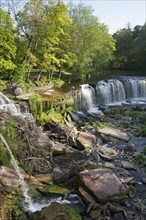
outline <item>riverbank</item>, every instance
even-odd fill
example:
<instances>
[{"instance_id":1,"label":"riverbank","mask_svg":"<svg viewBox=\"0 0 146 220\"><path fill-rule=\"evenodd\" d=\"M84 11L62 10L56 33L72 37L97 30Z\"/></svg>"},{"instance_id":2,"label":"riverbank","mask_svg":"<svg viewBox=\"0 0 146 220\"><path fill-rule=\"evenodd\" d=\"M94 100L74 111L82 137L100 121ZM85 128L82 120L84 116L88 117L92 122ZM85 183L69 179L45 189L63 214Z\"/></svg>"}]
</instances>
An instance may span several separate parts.
<instances>
[{"instance_id":1,"label":"riverbank","mask_svg":"<svg viewBox=\"0 0 146 220\"><path fill-rule=\"evenodd\" d=\"M13 116L8 113L0 113L1 131L10 146L12 151L22 170L25 175L25 179L31 189L29 193L33 199L33 203L44 201L44 207L52 196L66 198L68 202L70 193L78 195L80 199L70 201L70 204L74 204L74 207L78 216L76 216L74 211L68 212L65 204L60 204L59 200L53 200L53 204L36 213L26 212L24 208L23 197L19 188L13 188L12 178L17 183L18 178L14 171L2 168L6 166L13 169L8 156L3 157L8 154L1 142L1 149L4 155L1 159L1 170L7 171L0 177L2 198L1 203L2 206L1 215L2 220L9 220L9 216L13 216L17 219L23 216L24 219L40 219L45 215L42 219L47 219L48 212L50 220L56 217L57 219L61 212L65 219L98 219L116 219L144 219L146 215L145 210L146 196L146 182L145 165L146 157L145 153L146 149L146 135L145 131L146 115L146 108L144 104L143 106L129 106L113 108L105 108L102 115L90 114L79 114L67 111L64 117L64 122L58 121L53 125L48 123L48 129L44 132L36 126L34 121L29 119L27 114L25 118L20 114ZM57 187L50 191L50 185ZM19 197L19 204L13 199ZM58 212L51 211L53 206ZM64 186L68 191L63 192ZM9 173L13 173L12 177Z\"/></svg>"}]
</instances>

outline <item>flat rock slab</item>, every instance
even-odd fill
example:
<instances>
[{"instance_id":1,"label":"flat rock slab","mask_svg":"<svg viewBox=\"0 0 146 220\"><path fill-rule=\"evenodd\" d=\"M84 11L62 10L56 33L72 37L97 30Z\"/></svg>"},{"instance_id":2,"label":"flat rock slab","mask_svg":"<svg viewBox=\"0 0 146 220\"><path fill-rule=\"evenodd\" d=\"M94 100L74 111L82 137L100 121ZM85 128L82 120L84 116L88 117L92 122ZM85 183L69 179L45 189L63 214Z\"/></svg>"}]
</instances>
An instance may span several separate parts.
<instances>
[{"instance_id":1,"label":"flat rock slab","mask_svg":"<svg viewBox=\"0 0 146 220\"><path fill-rule=\"evenodd\" d=\"M109 169L94 169L90 170L86 170L82 172L79 173L79 176L84 185L87 189L88 193L90 190L90 194L94 195L98 200L105 200L117 198L122 196L124 193L125 192L124 187L116 175Z\"/></svg>"},{"instance_id":2,"label":"flat rock slab","mask_svg":"<svg viewBox=\"0 0 146 220\"><path fill-rule=\"evenodd\" d=\"M77 139L78 147L79 145L82 150L83 150L87 148L93 148L95 146L96 142L96 137L94 135L84 132L80 132L78 138Z\"/></svg>"},{"instance_id":3,"label":"flat rock slab","mask_svg":"<svg viewBox=\"0 0 146 220\"><path fill-rule=\"evenodd\" d=\"M121 161L121 163L122 167L128 170L130 170L134 169L134 164L127 161Z\"/></svg>"},{"instance_id":4,"label":"flat rock slab","mask_svg":"<svg viewBox=\"0 0 146 220\"><path fill-rule=\"evenodd\" d=\"M115 138L120 139L125 141L129 141L131 137L130 134L123 131L119 129L111 127L106 126L106 127L99 129L98 130L100 133L111 136Z\"/></svg>"},{"instance_id":5,"label":"flat rock slab","mask_svg":"<svg viewBox=\"0 0 146 220\"><path fill-rule=\"evenodd\" d=\"M32 94L33 93L26 93L28 94L17 95L16 98L18 100L27 101Z\"/></svg>"},{"instance_id":6,"label":"flat rock slab","mask_svg":"<svg viewBox=\"0 0 146 220\"><path fill-rule=\"evenodd\" d=\"M18 187L20 186L20 182L19 178L14 170L6 167L5 166L1 166L0 169L0 185L5 189L3 190L9 191L13 190L13 189Z\"/></svg>"}]
</instances>

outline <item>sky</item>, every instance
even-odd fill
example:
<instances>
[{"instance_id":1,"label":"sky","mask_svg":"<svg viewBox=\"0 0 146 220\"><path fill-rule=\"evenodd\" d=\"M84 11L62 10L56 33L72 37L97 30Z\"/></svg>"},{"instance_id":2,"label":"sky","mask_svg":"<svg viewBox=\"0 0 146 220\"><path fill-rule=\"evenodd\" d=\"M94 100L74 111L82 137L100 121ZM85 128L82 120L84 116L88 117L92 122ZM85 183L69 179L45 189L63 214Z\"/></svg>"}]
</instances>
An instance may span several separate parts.
<instances>
[{"instance_id":1,"label":"sky","mask_svg":"<svg viewBox=\"0 0 146 220\"><path fill-rule=\"evenodd\" d=\"M120 29L125 28L128 23L132 24L131 25L131 28L133 28L137 25L143 25L146 21L146 0L80 0L72 0L73 3L81 2L87 5L91 5L93 10L94 10L94 15L99 18L99 22L108 25L109 31L109 33L113 34L114 33ZM67 3L67 0L63 1Z\"/></svg>"},{"instance_id":2,"label":"sky","mask_svg":"<svg viewBox=\"0 0 146 220\"><path fill-rule=\"evenodd\" d=\"M103 23L108 26L109 32L111 35L120 29L125 28L128 23L132 24L131 25L131 28L133 28L137 25L143 25L146 21L146 0L63 0L66 4L70 1L71 1L76 4L77 4L81 2L86 5L91 5L91 6L94 11L93 15L94 14L97 18L98 17L100 23ZM15 2L21 2L21 5L28 0L13 0ZM9 1L11 2L12 0L0 0L1 4Z\"/></svg>"}]
</instances>

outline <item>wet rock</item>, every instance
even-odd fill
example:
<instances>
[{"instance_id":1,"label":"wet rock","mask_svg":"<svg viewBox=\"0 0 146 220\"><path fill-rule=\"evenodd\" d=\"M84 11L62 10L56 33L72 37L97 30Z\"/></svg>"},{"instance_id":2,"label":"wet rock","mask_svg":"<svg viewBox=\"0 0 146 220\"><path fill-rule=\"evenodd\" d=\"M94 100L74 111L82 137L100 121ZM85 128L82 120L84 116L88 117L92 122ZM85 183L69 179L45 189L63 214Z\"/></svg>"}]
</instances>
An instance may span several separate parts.
<instances>
[{"instance_id":1,"label":"wet rock","mask_svg":"<svg viewBox=\"0 0 146 220\"><path fill-rule=\"evenodd\" d=\"M47 174L39 174L35 175L35 178L40 182L45 183L49 184L47 183L53 182L53 174L51 173Z\"/></svg>"},{"instance_id":2,"label":"wet rock","mask_svg":"<svg viewBox=\"0 0 146 220\"><path fill-rule=\"evenodd\" d=\"M92 205L95 205L96 203L96 202L92 196L85 190L81 187L79 187L79 190L80 196L83 200L85 204L90 205L88 204Z\"/></svg>"},{"instance_id":3,"label":"wet rock","mask_svg":"<svg viewBox=\"0 0 146 220\"><path fill-rule=\"evenodd\" d=\"M116 197L121 197L122 195L125 191L123 186L117 176L109 169L93 169L91 170L86 170L82 172L79 173L79 176L81 180L84 185L93 196L98 200L107 200L112 198L113 200L116 199L118 198Z\"/></svg>"},{"instance_id":4,"label":"wet rock","mask_svg":"<svg viewBox=\"0 0 146 220\"><path fill-rule=\"evenodd\" d=\"M66 171L65 173L65 171L60 169L59 167L55 167L53 170L53 182L56 184L64 183L68 181L69 177L69 173Z\"/></svg>"},{"instance_id":5,"label":"wet rock","mask_svg":"<svg viewBox=\"0 0 146 220\"><path fill-rule=\"evenodd\" d=\"M94 135L86 133L87 132L80 132L78 137L77 140L78 145L79 149L83 150L87 148L93 148L96 144L96 137Z\"/></svg>"},{"instance_id":6,"label":"wet rock","mask_svg":"<svg viewBox=\"0 0 146 220\"><path fill-rule=\"evenodd\" d=\"M95 220L99 219L100 215L101 217L101 212L98 210L92 210L90 213L90 215L91 219Z\"/></svg>"},{"instance_id":7,"label":"wet rock","mask_svg":"<svg viewBox=\"0 0 146 220\"><path fill-rule=\"evenodd\" d=\"M125 121L132 121L133 118L129 116L125 116L125 117L120 118Z\"/></svg>"},{"instance_id":8,"label":"wet rock","mask_svg":"<svg viewBox=\"0 0 146 220\"><path fill-rule=\"evenodd\" d=\"M19 87L18 87L14 90L14 94L17 96L22 95L22 93L23 93L21 88Z\"/></svg>"},{"instance_id":9,"label":"wet rock","mask_svg":"<svg viewBox=\"0 0 146 220\"><path fill-rule=\"evenodd\" d=\"M134 164L127 161L121 161L121 164L124 169L130 170L134 169Z\"/></svg>"},{"instance_id":10,"label":"wet rock","mask_svg":"<svg viewBox=\"0 0 146 220\"><path fill-rule=\"evenodd\" d=\"M106 126L108 127L106 127L99 129L98 128L98 132L99 132L105 135L111 136L115 138L120 139L125 141L129 141L131 137L129 133L126 132L116 128L110 127Z\"/></svg>"},{"instance_id":11,"label":"wet rock","mask_svg":"<svg viewBox=\"0 0 146 220\"><path fill-rule=\"evenodd\" d=\"M121 211L119 212L114 214L112 218L112 220L125 220L125 216L123 212ZM130 219L129 218L129 220L130 220Z\"/></svg>"},{"instance_id":12,"label":"wet rock","mask_svg":"<svg viewBox=\"0 0 146 220\"><path fill-rule=\"evenodd\" d=\"M146 183L146 178L142 178L142 181L145 185Z\"/></svg>"},{"instance_id":13,"label":"wet rock","mask_svg":"<svg viewBox=\"0 0 146 220\"><path fill-rule=\"evenodd\" d=\"M92 150L91 148L91 155L94 161L98 163L100 162L100 158L98 149L97 148L93 148Z\"/></svg>"},{"instance_id":14,"label":"wet rock","mask_svg":"<svg viewBox=\"0 0 146 220\"><path fill-rule=\"evenodd\" d=\"M71 117L72 120L77 123L82 123L82 119L81 121L80 117L78 113L74 113L70 111L67 111Z\"/></svg>"},{"instance_id":15,"label":"wet rock","mask_svg":"<svg viewBox=\"0 0 146 220\"><path fill-rule=\"evenodd\" d=\"M99 154L103 159L108 160L113 160L117 159L118 155L118 152L113 148L111 148L106 145L105 145L101 147L100 146L99 153Z\"/></svg>"},{"instance_id":16,"label":"wet rock","mask_svg":"<svg viewBox=\"0 0 146 220\"><path fill-rule=\"evenodd\" d=\"M68 126L64 124L60 124L58 128L58 130L59 136L63 136L66 140L67 144L71 146L76 146L76 139L78 136L79 131L77 129L74 125L68 122L68 123L72 125L70 126Z\"/></svg>"},{"instance_id":17,"label":"wet rock","mask_svg":"<svg viewBox=\"0 0 146 220\"><path fill-rule=\"evenodd\" d=\"M136 150L135 145L133 144L129 144L124 148L124 152L129 154L132 155Z\"/></svg>"},{"instance_id":18,"label":"wet rock","mask_svg":"<svg viewBox=\"0 0 146 220\"><path fill-rule=\"evenodd\" d=\"M70 152L70 153L74 152L78 152L78 150L72 148L66 145L62 144L58 142L57 144L57 142L53 144L53 149L52 147L53 153L52 154L53 156L57 155L61 155L66 154Z\"/></svg>"},{"instance_id":19,"label":"wet rock","mask_svg":"<svg viewBox=\"0 0 146 220\"><path fill-rule=\"evenodd\" d=\"M104 166L111 169L116 169L116 167L113 163L107 162L106 162L102 165Z\"/></svg>"},{"instance_id":20,"label":"wet rock","mask_svg":"<svg viewBox=\"0 0 146 220\"><path fill-rule=\"evenodd\" d=\"M54 166L53 173L53 177L54 183L59 184L63 183L64 184L69 181L71 181L71 179L75 177L79 169L80 169L86 165L88 164L88 156L78 151L74 151L76 152L70 152L66 154L62 155L54 156L53 159Z\"/></svg>"},{"instance_id":21,"label":"wet rock","mask_svg":"<svg viewBox=\"0 0 146 220\"><path fill-rule=\"evenodd\" d=\"M29 214L29 219L32 220L54 220L56 219L60 220L58 219L62 220L60 219L69 220L77 219L79 218L79 214L77 212L69 210L72 208L68 209L63 205L58 203L52 203L51 205L45 208L44 208L39 212L37 212Z\"/></svg>"},{"instance_id":22,"label":"wet rock","mask_svg":"<svg viewBox=\"0 0 146 220\"><path fill-rule=\"evenodd\" d=\"M20 94L16 96L16 98L17 100L28 101L29 97L33 94L32 93L28 93L26 94L21 94L20 96Z\"/></svg>"},{"instance_id":23,"label":"wet rock","mask_svg":"<svg viewBox=\"0 0 146 220\"><path fill-rule=\"evenodd\" d=\"M133 177L124 177L120 178L120 181L124 184L129 184L133 183L134 179Z\"/></svg>"},{"instance_id":24,"label":"wet rock","mask_svg":"<svg viewBox=\"0 0 146 220\"><path fill-rule=\"evenodd\" d=\"M20 182L19 178L16 173L15 170L9 168L4 166L1 166L0 169L0 189L1 187L4 191L8 192L12 191L17 188L21 185Z\"/></svg>"}]
</instances>

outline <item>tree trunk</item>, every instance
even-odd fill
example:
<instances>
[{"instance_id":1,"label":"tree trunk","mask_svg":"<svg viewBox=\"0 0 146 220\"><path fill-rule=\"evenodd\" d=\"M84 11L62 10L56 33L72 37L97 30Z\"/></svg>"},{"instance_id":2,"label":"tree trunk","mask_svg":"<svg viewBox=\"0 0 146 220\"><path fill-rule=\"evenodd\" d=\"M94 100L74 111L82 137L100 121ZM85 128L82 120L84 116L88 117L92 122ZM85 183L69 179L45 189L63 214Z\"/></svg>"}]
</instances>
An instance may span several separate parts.
<instances>
[{"instance_id":1,"label":"tree trunk","mask_svg":"<svg viewBox=\"0 0 146 220\"><path fill-rule=\"evenodd\" d=\"M42 73L41 69L38 75L37 80L38 81L39 81Z\"/></svg>"}]
</instances>

